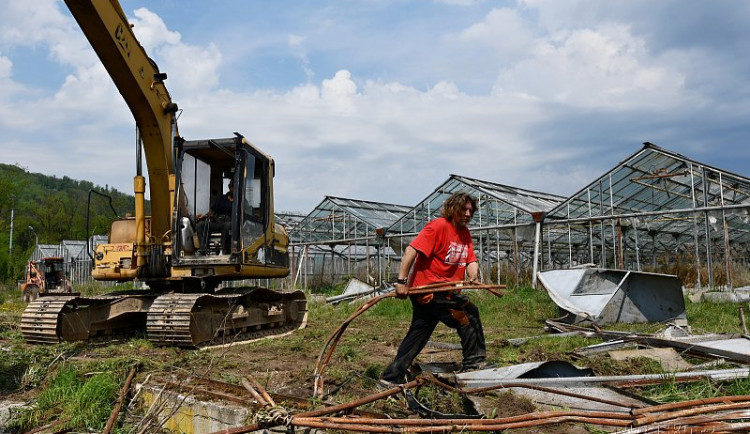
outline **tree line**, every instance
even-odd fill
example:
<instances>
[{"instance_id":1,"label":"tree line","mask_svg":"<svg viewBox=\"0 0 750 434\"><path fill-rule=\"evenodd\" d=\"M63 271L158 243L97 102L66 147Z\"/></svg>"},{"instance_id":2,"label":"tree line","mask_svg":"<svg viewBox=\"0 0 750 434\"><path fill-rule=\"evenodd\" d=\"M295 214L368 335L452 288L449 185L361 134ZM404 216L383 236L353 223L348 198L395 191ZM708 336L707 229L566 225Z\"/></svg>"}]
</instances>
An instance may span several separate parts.
<instances>
[{"instance_id":1,"label":"tree line","mask_svg":"<svg viewBox=\"0 0 750 434\"><path fill-rule=\"evenodd\" d=\"M9 165L0 163L0 280L5 281L22 278L26 261L35 247L37 239L40 244L58 244L63 240L86 240L86 219L89 191L93 190L111 197L115 212L121 217L134 211L134 198L132 194L125 194L107 186L102 187L85 180L76 180L65 176L61 178L37 173L31 173L19 165ZM92 193L89 220L89 236L107 234L111 223L116 217L111 208L107 199ZM11 218L13 216L13 235L12 244L10 238Z\"/></svg>"}]
</instances>

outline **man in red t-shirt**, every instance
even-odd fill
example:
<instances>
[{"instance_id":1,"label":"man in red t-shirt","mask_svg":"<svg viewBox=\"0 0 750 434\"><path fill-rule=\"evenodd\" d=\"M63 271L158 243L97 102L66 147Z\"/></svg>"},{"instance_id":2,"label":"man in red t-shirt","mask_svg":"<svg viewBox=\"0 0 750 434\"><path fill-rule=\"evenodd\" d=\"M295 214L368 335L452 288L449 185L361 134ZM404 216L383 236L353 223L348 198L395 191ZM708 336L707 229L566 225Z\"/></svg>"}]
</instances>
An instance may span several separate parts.
<instances>
[{"instance_id":1,"label":"man in red t-shirt","mask_svg":"<svg viewBox=\"0 0 750 434\"><path fill-rule=\"evenodd\" d=\"M472 239L467 225L476 210L476 199L465 193L455 193L444 202L442 217L428 223L406 249L403 255L395 288L397 298L406 298L409 288L429 284L467 280L476 281L478 277L478 264L473 248ZM382 374L382 379L390 383L403 383L408 368L427 343L432 333L439 322L457 330L461 340L463 356L463 370L475 369L484 362L486 355L484 335L478 309L466 296L454 291L430 294L423 296L410 296L413 308L411 325L399 348L395 358Z\"/></svg>"}]
</instances>

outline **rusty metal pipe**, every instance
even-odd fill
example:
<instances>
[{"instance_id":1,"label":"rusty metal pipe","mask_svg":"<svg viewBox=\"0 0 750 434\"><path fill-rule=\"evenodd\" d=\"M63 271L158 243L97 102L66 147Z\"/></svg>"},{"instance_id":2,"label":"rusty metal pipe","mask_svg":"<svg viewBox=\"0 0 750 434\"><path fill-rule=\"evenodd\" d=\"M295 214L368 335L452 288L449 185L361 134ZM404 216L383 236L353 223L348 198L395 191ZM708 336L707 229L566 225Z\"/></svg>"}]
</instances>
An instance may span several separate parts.
<instances>
[{"instance_id":1,"label":"rusty metal pipe","mask_svg":"<svg viewBox=\"0 0 750 434\"><path fill-rule=\"evenodd\" d=\"M711 428L710 432L717 432L719 428L723 429L729 424L724 421L731 420L742 419L750 416L746 409L741 411L726 411L719 414L711 415L699 415L690 417L682 418L668 422L661 422L653 424L650 426L643 426L635 429L636 433L661 432L668 430L678 430L674 432L703 432L703 429Z\"/></svg>"},{"instance_id":2,"label":"rusty metal pipe","mask_svg":"<svg viewBox=\"0 0 750 434\"><path fill-rule=\"evenodd\" d=\"M104 434L108 434L112 429L117 420L118 416L126 395L130 388L132 381L135 376L136 372L136 366L133 366L130 371L123 386L120 391L114 407L102 433Z\"/></svg>"},{"instance_id":3,"label":"rusty metal pipe","mask_svg":"<svg viewBox=\"0 0 750 434\"><path fill-rule=\"evenodd\" d=\"M418 386L424 384L425 380L421 377L399 386L352 401L342 404L321 409L304 412L294 416L305 417L319 416L349 409L373 402L383 398L391 396L401 392L403 390L410 389Z\"/></svg>"},{"instance_id":4,"label":"rusty metal pipe","mask_svg":"<svg viewBox=\"0 0 750 434\"><path fill-rule=\"evenodd\" d=\"M523 422L503 424L485 426L488 431L503 430L529 427L562 423L570 422L573 423L585 423L603 426L624 427L632 426L632 421L627 420L598 418L575 416L562 416L558 417L538 420L534 419Z\"/></svg>"},{"instance_id":5,"label":"rusty metal pipe","mask_svg":"<svg viewBox=\"0 0 750 434\"><path fill-rule=\"evenodd\" d=\"M273 406L277 406L273 399L268 393L249 373L246 377L251 384L255 390L259 391L264 400L269 404Z\"/></svg>"},{"instance_id":6,"label":"rusty metal pipe","mask_svg":"<svg viewBox=\"0 0 750 434\"><path fill-rule=\"evenodd\" d=\"M685 409L672 412L655 415L636 418L635 423L636 426L646 425L651 423L664 421L674 419L678 419L687 416L691 416L697 414L708 413L713 411L717 411L737 409L750 408L750 403L744 402L738 403L724 404L702 407Z\"/></svg>"},{"instance_id":7,"label":"rusty metal pipe","mask_svg":"<svg viewBox=\"0 0 750 434\"><path fill-rule=\"evenodd\" d=\"M416 421L409 419L388 419L377 421L366 420L346 422L339 419L319 419L293 418L292 425L299 427L303 426L308 427L335 429L350 431L379 432L421 432L452 431L495 431L519 428L523 428L568 422L586 423L606 426L625 427L630 426L632 421L628 420L602 418L586 416L568 415L562 414L556 417L544 418L536 418L537 413L531 413L526 420L515 422L505 422L505 419L466 419L464 423L455 423L459 420L420 420L427 423L420 425L407 424L407 421ZM389 425L392 428L384 428Z\"/></svg>"},{"instance_id":8,"label":"rusty metal pipe","mask_svg":"<svg viewBox=\"0 0 750 434\"><path fill-rule=\"evenodd\" d=\"M296 424L293 420L293 425L299 427L303 427L317 428L331 430L337 430L361 432L384 433L392 433L407 432L411 433L430 432L449 432L461 430L464 427L459 427L447 425L439 426L421 427L415 428L411 427L407 430L402 429L395 427L355 424L339 424L331 422L324 422L312 421L301 424Z\"/></svg>"},{"instance_id":9,"label":"rusty metal pipe","mask_svg":"<svg viewBox=\"0 0 750 434\"><path fill-rule=\"evenodd\" d=\"M342 335L350 323L360 315L383 299L391 297L395 297L395 293L391 292L371 299L362 305L333 332L324 345L316 362L314 373L314 385L313 396L317 398L323 387L323 383L322 374L334 351ZM482 289L487 290L497 296L502 296L502 292L496 290L506 288L506 285L492 285L478 284L467 281L460 281L456 282L448 282L431 284L415 287L409 289L409 294L416 295L451 291L459 289Z\"/></svg>"},{"instance_id":10,"label":"rusty metal pipe","mask_svg":"<svg viewBox=\"0 0 750 434\"><path fill-rule=\"evenodd\" d=\"M672 425L667 426L659 425L645 430L641 429L630 430L621 432L621 434L645 434L650 433L667 434L716 434L736 432L747 432L750 427L750 423L745 422L741 423L717 423L707 424L699 426L687 425L676 426Z\"/></svg>"},{"instance_id":11,"label":"rusty metal pipe","mask_svg":"<svg viewBox=\"0 0 750 434\"><path fill-rule=\"evenodd\" d=\"M258 403L265 406L270 404L258 393L250 382L245 378L241 378L241 382L243 386L252 396Z\"/></svg>"},{"instance_id":12,"label":"rusty metal pipe","mask_svg":"<svg viewBox=\"0 0 750 434\"><path fill-rule=\"evenodd\" d=\"M632 416L618 413L598 411L574 410L569 410L565 411L551 411L530 413L522 415L491 419L396 419L349 417L304 417L299 415L292 417L295 422L305 422L313 420L345 424L349 423L354 424L364 423L374 425L427 426L437 424L464 425L492 425L513 423L531 420L541 420L558 418L563 417L585 417L594 419L606 419L619 420L629 422L633 420Z\"/></svg>"},{"instance_id":13,"label":"rusty metal pipe","mask_svg":"<svg viewBox=\"0 0 750 434\"><path fill-rule=\"evenodd\" d=\"M403 390L417 387L426 381L422 378L418 378L409 382L399 386L349 402L320 409L312 410L293 415L292 420L296 417L309 417L322 416L328 414L349 410L359 406L385 398L399 393ZM210 434L242 434L251 432L261 428L260 424L254 424L223 431L217 431Z\"/></svg>"},{"instance_id":14,"label":"rusty metal pipe","mask_svg":"<svg viewBox=\"0 0 750 434\"><path fill-rule=\"evenodd\" d=\"M299 427L306 427L333 430L353 431L358 432L387 433L410 432L410 433L429 432L450 432L459 427L452 426L435 426L420 428L409 428L408 431L396 427L380 426L357 424L338 424L330 422L324 422L312 421L299 425L293 422L293 425Z\"/></svg>"},{"instance_id":15,"label":"rusty metal pipe","mask_svg":"<svg viewBox=\"0 0 750 434\"><path fill-rule=\"evenodd\" d=\"M750 395L740 395L736 396L726 396L709 398L678 402L670 403L633 410L632 413L637 416L641 414L658 412L676 409L708 404L750 401Z\"/></svg>"},{"instance_id":16,"label":"rusty metal pipe","mask_svg":"<svg viewBox=\"0 0 750 434\"><path fill-rule=\"evenodd\" d=\"M624 405L619 402L611 400L569 392L562 390L527 384L517 383L508 383L480 388L472 388L466 389L460 388L456 388L438 380L433 377L428 377L428 381L439 386L451 391L466 395L471 394L480 394L485 392L514 387L530 389L563 396L567 396L589 401L602 403L613 406L632 409L633 405Z\"/></svg>"}]
</instances>

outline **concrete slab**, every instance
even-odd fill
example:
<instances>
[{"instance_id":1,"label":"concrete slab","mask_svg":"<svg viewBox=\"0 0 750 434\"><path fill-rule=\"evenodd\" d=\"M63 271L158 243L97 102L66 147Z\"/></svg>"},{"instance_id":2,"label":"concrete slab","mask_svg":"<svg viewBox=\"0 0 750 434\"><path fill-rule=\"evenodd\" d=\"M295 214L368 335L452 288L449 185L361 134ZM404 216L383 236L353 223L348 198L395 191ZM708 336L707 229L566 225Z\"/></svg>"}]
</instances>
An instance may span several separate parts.
<instances>
[{"instance_id":1,"label":"concrete slab","mask_svg":"<svg viewBox=\"0 0 750 434\"><path fill-rule=\"evenodd\" d=\"M684 371L692 369L693 365L684 360L677 352L674 348L649 348L647 349L637 349L610 351L609 355L612 359L621 361L635 358L642 357L658 361L664 370L668 372Z\"/></svg>"},{"instance_id":2,"label":"concrete slab","mask_svg":"<svg viewBox=\"0 0 750 434\"><path fill-rule=\"evenodd\" d=\"M252 413L250 408L236 404L232 404L224 402L199 400L193 396L162 388L156 385L136 386L139 393L139 403L144 410L152 409L159 419L165 419L163 427L171 432L177 432L185 434L200 434L218 431L246 425Z\"/></svg>"},{"instance_id":3,"label":"concrete slab","mask_svg":"<svg viewBox=\"0 0 750 434\"><path fill-rule=\"evenodd\" d=\"M0 401L0 434L11 433L9 426L14 419L16 413L23 408L29 404L24 402L12 401Z\"/></svg>"}]
</instances>

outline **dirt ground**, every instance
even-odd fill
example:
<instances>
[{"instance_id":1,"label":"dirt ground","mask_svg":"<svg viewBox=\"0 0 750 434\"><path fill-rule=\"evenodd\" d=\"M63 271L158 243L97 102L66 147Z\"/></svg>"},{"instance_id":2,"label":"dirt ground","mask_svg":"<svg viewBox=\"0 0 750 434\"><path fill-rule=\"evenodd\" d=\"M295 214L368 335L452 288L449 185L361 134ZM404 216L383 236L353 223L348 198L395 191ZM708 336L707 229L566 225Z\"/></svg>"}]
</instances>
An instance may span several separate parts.
<instances>
[{"instance_id":1,"label":"dirt ground","mask_svg":"<svg viewBox=\"0 0 750 434\"><path fill-rule=\"evenodd\" d=\"M270 393L299 399L284 401L291 413L304 410L313 398L315 365L324 345L333 331L351 314L353 307L312 305L307 327L287 335L228 347L215 347L198 350L161 347L155 347L145 339L127 339L99 342L61 344L50 350L61 355L54 363L75 363L95 366L109 360L126 360L128 364L137 365L136 383L169 384L208 399L216 400L218 395L236 396L248 403L251 399L241 385L244 378L253 377ZM324 371L323 400L330 403L350 402L385 390L377 381L382 370L394 357L398 346L409 325L409 311L396 317L378 314L374 309L353 322L344 333ZM490 361L504 365L526 361L541 361L565 355L534 347L524 351L507 351L501 344L501 338L544 333L542 322L521 325L512 330L495 325L489 319L485 327ZM426 347L417 359L421 364L460 363L461 353L456 332L440 324L430 340L441 345ZM456 395L439 388L424 386L416 396L424 406L448 414L465 414L471 411L466 401ZM499 393L488 398L493 404L489 417L515 416L535 411L534 405L526 399L507 393ZM392 418L410 418L419 417L409 410L402 394L362 406L361 410ZM520 434L543 433L590 433L590 428L568 424L559 424L511 431ZM1 397L3 400L32 401L38 389L26 388ZM0 347L23 351L35 350L32 346L20 343L17 338L0 340ZM5 335L13 336L16 318L3 318Z\"/></svg>"}]
</instances>

